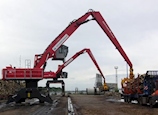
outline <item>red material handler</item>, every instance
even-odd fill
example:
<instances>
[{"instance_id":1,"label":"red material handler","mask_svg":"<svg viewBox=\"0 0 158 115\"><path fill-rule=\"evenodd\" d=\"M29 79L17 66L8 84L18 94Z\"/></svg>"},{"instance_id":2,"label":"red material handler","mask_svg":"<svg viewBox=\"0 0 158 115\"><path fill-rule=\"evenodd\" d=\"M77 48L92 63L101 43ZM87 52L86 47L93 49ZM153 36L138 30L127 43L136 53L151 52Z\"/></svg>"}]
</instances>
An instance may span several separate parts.
<instances>
[{"instance_id":1,"label":"red material handler","mask_svg":"<svg viewBox=\"0 0 158 115\"><path fill-rule=\"evenodd\" d=\"M133 69L131 61L129 59L119 43L109 27L100 13L101 12L91 10L76 20L70 23L63 32L56 37L45 50L43 53L44 54L37 55L39 54L35 55L34 66L34 68L32 69L39 68L43 67L43 71L44 71L46 64L46 63L49 58L53 58L55 57L55 53L60 46L65 42L78 27L83 24L86 23L91 20L95 20L100 26L109 38L111 41L115 46L123 57L130 67L130 74L133 75ZM91 19L86 19L90 16L94 17ZM23 76L25 75L22 75L21 78L26 79ZM33 75L32 77L34 77Z\"/></svg>"}]
</instances>

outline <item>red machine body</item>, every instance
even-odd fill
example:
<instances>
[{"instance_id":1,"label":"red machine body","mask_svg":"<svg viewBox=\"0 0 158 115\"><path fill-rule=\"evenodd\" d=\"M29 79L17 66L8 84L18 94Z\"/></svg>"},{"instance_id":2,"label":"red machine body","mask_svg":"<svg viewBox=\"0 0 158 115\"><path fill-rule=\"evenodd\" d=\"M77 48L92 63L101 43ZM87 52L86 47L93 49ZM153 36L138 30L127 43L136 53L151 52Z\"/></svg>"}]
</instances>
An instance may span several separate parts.
<instances>
[{"instance_id":1,"label":"red machine body","mask_svg":"<svg viewBox=\"0 0 158 115\"><path fill-rule=\"evenodd\" d=\"M43 73L46 74L43 76L42 74L42 69L39 68L43 68L43 72L44 71L47 61L50 58L55 58L55 53L60 46L65 42L78 27L83 24L86 23L91 20L95 20L103 30L118 50L130 67L131 69L129 70L132 70L132 64L131 62L124 51L119 43L111 30L104 19L100 13L101 12L91 10L76 20L71 22L66 29L55 38L45 50L43 53L44 54L39 54L35 55L34 66L34 68L28 70L31 72L27 72L27 78L25 76L25 71L27 71L27 69L19 69L19 78L21 79L29 79L29 75L31 80L32 78L37 79L41 79L49 77L49 73L47 72ZM4 70L3 68L3 79L10 79L9 75L10 76L13 76L10 78L15 79L17 79L17 76L14 76L14 72L13 75L10 75L10 73L6 72L9 68L5 68ZM36 70L40 70L41 72L38 72L42 75L40 77L37 75L32 74L30 77L31 73L36 73ZM92 16L92 19L86 19L90 16ZM131 74L131 71L130 72ZM133 71L132 72L133 74Z\"/></svg>"},{"instance_id":2,"label":"red machine body","mask_svg":"<svg viewBox=\"0 0 158 115\"><path fill-rule=\"evenodd\" d=\"M22 79L40 79L38 80L43 79L44 73L43 69L39 68L14 68L10 66L11 67L6 67L6 68L2 70L2 79L5 80L9 80L14 79L12 80L17 79L15 80Z\"/></svg>"}]
</instances>

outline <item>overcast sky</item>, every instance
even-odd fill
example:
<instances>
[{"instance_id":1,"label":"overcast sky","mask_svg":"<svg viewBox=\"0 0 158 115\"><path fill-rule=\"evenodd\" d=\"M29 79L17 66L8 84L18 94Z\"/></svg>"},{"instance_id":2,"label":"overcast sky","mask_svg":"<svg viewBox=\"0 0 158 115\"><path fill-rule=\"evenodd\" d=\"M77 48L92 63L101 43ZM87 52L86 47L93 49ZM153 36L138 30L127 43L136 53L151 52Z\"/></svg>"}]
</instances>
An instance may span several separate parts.
<instances>
[{"instance_id":1,"label":"overcast sky","mask_svg":"<svg viewBox=\"0 0 158 115\"><path fill-rule=\"evenodd\" d=\"M93 0L31 0L1 0L0 3L0 67L1 69L5 67L10 64L17 67L25 67L25 59L30 59L33 68L33 62L35 54L41 54L45 49L67 26L72 20L77 19L81 16L85 14L89 9L92 9L100 12L106 21L128 56L131 61L133 65L134 71L135 74L144 73L148 70L158 70L158 56L157 52L158 46L158 21L158 0L120 0L122 1L114 0L111 1L107 0L103 0L98 2ZM69 53L66 59L68 59L77 52L85 48L90 48L106 78L106 81L109 82L115 83L115 71L114 66L118 66L118 70L119 78L119 87L120 85L120 80L126 76L126 63L123 58L119 53L106 35L95 21L91 21L83 25L76 30L73 34L64 44L69 46ZM68 91L76 88L77 86L79 90L88 88L94 86L95 76L98 72L96 68L91 60L87 54L83 54L74 61L63 70L68 72L68 79L65 80L66 88ZM59 61L53 63L50 59L47 65L46 70L56 71L58 64L63 63ZM46 79L39 82L39 86L45 86ZM20 56L21 58L21 65L20 62Z\"/></svg>"}]
</instances>

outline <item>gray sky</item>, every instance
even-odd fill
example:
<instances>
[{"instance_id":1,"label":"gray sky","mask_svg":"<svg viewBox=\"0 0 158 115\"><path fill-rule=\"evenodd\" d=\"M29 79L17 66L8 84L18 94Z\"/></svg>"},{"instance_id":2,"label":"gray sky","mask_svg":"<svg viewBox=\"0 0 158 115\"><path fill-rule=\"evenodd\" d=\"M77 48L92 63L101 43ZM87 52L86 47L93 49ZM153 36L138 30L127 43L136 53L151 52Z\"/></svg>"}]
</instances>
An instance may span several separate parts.
<instances>
[{"instance_id":1,"label":"gray sky","mask_svg":"<svg viewBox=\"0 0 158 115\"><path fill-rule=\"evenodd\" d=\"M157 44L158 40L157 38L158 34L158 6L157 8L158 0L124 0L120 1L116 0L111 1L107 0L102 1L98 2L90 0L83 1L75 0L2 0L0 2L0 52L1 56L0 67L1 69L5 67L10 64L17 67L20 65L19 60L21 55L21 66L25 68L25 59L30 59L33 67L34 54L41 54L54 38L59 35L71 21L78 18L86 13L90 9L92 9L100 12L108 24L130 59L133 64L135 74L140 73L144 73L148 70L157 70L158 66L157 52L158 46ZM77 52L84 48L90 48L95 57L103 72L106 77L106 82L115 82L115 73L114 66L118 66L118 74L122 74L119 77L119 85L121 78L125 78L126 71L126 63L109 39L94 20L81 26L64 44L69 46L69 53L66 59L68 59ZM93 87L95 80L95 75L98 71L87 54L83 54L74 61L63 70L69 73L68 79L65 80L67 90L74 89L77 87L80 89L85 89L88 87ZM46 70L56 71L57 65L63 63L59 61L53 62L49 59ZM45 86L46 79L39 82L39 85Z\"/></svg>"}]
</instances>

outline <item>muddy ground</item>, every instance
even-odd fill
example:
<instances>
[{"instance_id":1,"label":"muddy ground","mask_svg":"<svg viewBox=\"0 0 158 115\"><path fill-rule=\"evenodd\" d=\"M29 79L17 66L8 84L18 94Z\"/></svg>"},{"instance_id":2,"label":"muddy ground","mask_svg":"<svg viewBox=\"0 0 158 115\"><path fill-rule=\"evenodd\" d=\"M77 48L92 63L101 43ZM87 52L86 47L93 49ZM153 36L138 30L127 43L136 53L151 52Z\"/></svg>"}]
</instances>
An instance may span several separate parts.
<instances>
[{"instance_id":1,"label":"muddy ground","mask_svg":"<svg viewBox=\"0 0 158 115\"><path fill-rule=\"evenodd\" d=\"M71 96L73 104L76 109L78 113L78 115L158 115L158 107L152 108L151 108L148 106L143 106L136 104L138 103L134 103L128 104L130 103L125 103L121 100L118 100L121 98L117 97L100 95L74 95L72 96Z\"/></svg>"},{"instance_id":2,"label":"muddy ground","mask_svg":"<svg viewBox=\"0 0 158 115\"><path fill-rule=\"evenodd\" d=\"M128 104L130 103L125 103L122 101L120 101L120 96L118 95L113 94L109 93L110 94L100 95L76 95L78 94L70 95L75 111L77 111L77 115L157 115L158 113L158 107L152 108L151 108L148 106L143 106L139 105L136 103ZM67 106L68 108L67 101L67 97L63 97L59 98L58 96L56 103L57 104L50 107L49 105L32 105L18 106L8 107L1 109L0 110L0 115L67 115Z\"/></svg>"},{"instance_id":3,"label":"muddy ground","mask_svg":"<svg viewBox=\"0 0 158 115\"><path fill-rule=\"evenodd\" d=\"M37 103L32 105L28 104L23 104L17 105L13 103L14 104L6 105L5 107L1 107L0 110L0 115L66 115L67 111L67 97L55 96L53 96L53 104L49 104L47 103L41 104ZM0 102L3 103L4 105L4 102Z\"/></svg>"}]
</instances>

